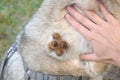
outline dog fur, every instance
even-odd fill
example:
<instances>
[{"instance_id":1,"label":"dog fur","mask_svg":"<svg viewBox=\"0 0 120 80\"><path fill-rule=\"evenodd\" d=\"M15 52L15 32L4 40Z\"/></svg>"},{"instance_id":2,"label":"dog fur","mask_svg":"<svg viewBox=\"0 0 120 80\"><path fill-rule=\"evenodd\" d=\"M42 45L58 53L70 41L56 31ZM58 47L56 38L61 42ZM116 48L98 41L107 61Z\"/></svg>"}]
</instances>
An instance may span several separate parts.
<instances>
[{"instance_id":1,"label":"dog fur","mask_svg":"<svg viewBox=\"0 0 120 80\"><path fill-rule=\"evenodd\" d=\"M6 68L6 72L4 75L5 79L3 80L24 80L24 71L23 64L27 65L27 67L33 70L49 74L62 75L72 75L77 76L84 75L92 77L91 80L102 80L102 75L105 70L106 70L107 66L107 64L94 62L86 61L80 61L79 56L81 54L87 52L92 52L92 48L87 40L82 35L72 28L72 26L66 21L64 17L66 13L67 13L65 7L71 5L75 4L79 7L81 7L84 9L91 10L99 14L100 13L98 8L97 1L95 0L44 0L41 6L26 25L23 30L19 35L16 41L19 45L18 46L18 52L15 53L11 58L8 63ZM62 40L66 41L68 45L68 49L64 51L64 52L61 56L56 55L56 52L49 49L49 43L53 41L52 34L57 33L61 35ZM102 1L106 7L111 13L112 15L120 21L120 0L102 0ZM82 11L77 8L75 9L79 10L80 12ZM16 79L16 76L20 77ZM9 63L14 62L11 64ZM6 76L9 75L11 76Z\"/></svg>"}]
</instances>

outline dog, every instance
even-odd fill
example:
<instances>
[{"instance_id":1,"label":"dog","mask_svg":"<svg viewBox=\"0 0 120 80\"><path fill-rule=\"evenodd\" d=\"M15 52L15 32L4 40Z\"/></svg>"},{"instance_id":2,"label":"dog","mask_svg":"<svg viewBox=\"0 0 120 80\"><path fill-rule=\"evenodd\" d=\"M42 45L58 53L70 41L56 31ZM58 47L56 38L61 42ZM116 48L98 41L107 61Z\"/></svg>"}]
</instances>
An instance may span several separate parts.
<instances>
[{"instance_id":1,"label":"dog","mask_svg":"<svg viewBox=\"0 0 120 80\"><path fill-rule=\"evenodd\" d=\"M85 53L92 52L93 50L91 46L87 40L85 39L83 35L79 33L75 30L72 27L66 20L64 16L66 15L66 8L67 6L76 5L83 8L84 9L93 11L99 15L102 16L98 8L98 5L96 0L44 0L42 4L38 10L32 17L29 22L28 22L20 33L17 37L16 42L17 46L17 50L15 51L13 50L14 53L7 62L6 67L5 65L4 71L0 70L5 73L3 75L3 80L25 80L24 78L25 74L24 65L28 67L29 69L46 74L60 75L87 76L91 76L90 80L103 80L103 75L102 75L106 70L108 66L108 64L95 62L87 61L82 61L79 59L79 55ZM120 21L120 10L119 12L120 6L120 0L102 0L103 3L110 13L119 21ZM76 7L77 10L82 13L80 9Z\"/></svg>"}]
</instances>

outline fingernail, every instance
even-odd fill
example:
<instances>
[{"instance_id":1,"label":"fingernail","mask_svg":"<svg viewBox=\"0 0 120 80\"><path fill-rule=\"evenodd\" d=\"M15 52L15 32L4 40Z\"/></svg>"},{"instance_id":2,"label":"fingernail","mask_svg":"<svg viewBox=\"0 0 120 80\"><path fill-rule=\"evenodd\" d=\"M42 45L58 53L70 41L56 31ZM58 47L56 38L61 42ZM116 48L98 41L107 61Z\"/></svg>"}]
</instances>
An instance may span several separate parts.
<instances>
[{"instance_id":1,"label":"fingernail","mask_svg":"<svg viewBox=\"0 0 120 80\"><path fill-rule=\"evenodd\" d=\"M68 11L72 10L72 7L68 6L67 9Z\"/></svg>"},{"instance_id":2,"label":"fingernail","mask_svg":"<svg viewBox=\"0 0 120 80\"><path fill-rule=\"evenodd\" d=\"M67 13L65 16L67 19L70 18L70 14Z\"/></svg>"}]
</instances>

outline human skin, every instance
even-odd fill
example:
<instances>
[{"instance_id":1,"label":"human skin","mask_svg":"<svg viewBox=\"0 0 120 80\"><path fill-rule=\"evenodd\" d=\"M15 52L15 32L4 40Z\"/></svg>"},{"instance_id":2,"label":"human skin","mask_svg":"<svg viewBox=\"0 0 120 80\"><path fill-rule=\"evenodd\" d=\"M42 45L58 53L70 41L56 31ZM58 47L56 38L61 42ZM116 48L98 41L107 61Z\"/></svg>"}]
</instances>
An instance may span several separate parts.
<instances>
[{"instance_id":1,"label":"human skin","mask_svg":"<svg viewBox=\"0 0 120 80\"><path fill-rule=\"evenodd\" d=\"M84 13L88 16L83 15L77 11L74 7L69 6L68 8L67 6L67 12L68 12L65 17L70 24L80 33L84 35L85 38L89 41L93 48L93 50L92 54L88 53L86 54L80 55L80 59L83 60L88 60L93 61L102 62L110 64L112 64L116 65L120 67L120 57L119 59L120 53L120 24L107 10L101 2L98 2L99 8L101 12L105 19L100 18L96 13L92 12L93 11L84 10Z\"/></svg>"}]
</instances>

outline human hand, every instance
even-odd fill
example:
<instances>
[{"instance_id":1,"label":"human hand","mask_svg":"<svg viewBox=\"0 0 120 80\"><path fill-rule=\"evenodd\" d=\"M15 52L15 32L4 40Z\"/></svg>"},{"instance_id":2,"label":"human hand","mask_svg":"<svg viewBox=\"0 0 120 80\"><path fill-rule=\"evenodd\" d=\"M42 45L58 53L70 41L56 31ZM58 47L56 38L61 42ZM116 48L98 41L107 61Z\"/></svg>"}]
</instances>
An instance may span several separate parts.
<instances>
[{"instance_id":1,"label":"human hand","mask_svg":"<svg viewBox=\"0 0 120 80\"><path fill-rule=\"evenodd\" d=\"M87 40L89 41L92 46L94 51L93 54L85 54L80 56L80 59L84 60L88 60L102 62L113 64L114 64L120 67L120 57L119 59L120 53L120 24L106 9L102 4L102 3L99 2L99 6L100 10L102 13L105 19L105 20L101 18L95 13L94 12L85 10L84 12L88 15L86 16L85 16L80 13L76 10L75 9L74 7L67 7L68 14L65 15L67 16L65 16L69 23L79 32L84 35Z\"/></svg>"}]
</instances>

